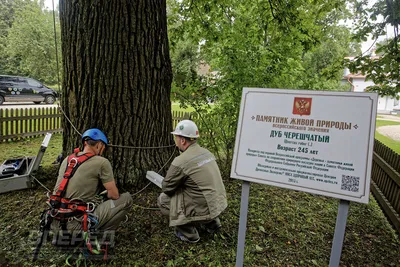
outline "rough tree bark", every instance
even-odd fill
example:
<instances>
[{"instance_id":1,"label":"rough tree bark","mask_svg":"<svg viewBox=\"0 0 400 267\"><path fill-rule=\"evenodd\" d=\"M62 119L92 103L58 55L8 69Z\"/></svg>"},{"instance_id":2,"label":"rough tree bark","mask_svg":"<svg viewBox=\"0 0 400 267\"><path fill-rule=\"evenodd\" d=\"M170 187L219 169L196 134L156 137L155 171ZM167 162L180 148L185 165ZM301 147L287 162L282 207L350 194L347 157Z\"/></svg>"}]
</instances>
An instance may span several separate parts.
<instances>
[{"instance_id":1,"label":"rough tree bark","mask_svg":"<svg viewBox=\"0 0 400 267\"><path fill-rule=\"evenodd\" d=\"M60 15L63 62L63 94L61 102L64 111L80 133L89 128L95 127L104 131L112 144L138 147L167 146L174 143L170 134L172 122L170 97L170 89L172 76L167 35L166 0L60 0ZM174 151L173 147L161 149L128 149L112 147L105 154L113 164L115 176L119 182L127 182L138 185L145 171L150 169L157 171L168 159ZM80 137L65 118L63 119L63 148L64 156L80 145Z\"/></svg>"}]
</instances>

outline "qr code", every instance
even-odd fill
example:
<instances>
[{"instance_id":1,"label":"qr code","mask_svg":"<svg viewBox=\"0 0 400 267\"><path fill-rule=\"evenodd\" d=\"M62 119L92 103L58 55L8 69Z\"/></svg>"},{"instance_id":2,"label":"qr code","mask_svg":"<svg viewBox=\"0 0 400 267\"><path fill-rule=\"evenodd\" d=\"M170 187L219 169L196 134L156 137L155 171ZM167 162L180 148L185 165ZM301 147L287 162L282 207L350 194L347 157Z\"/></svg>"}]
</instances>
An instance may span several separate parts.
<instances>
[{"instance_id":1,"label":"qr code","mask_svg":"<svg viewBox=\"0 0 400 267\"><path fill-rule=\"evenodd\" d=\"M342 175L342 179L341 188L343 190L354 192L358 192L359 190L359 183L360 177L351 176L347 175Z\"/></svg>"}]
</instances>

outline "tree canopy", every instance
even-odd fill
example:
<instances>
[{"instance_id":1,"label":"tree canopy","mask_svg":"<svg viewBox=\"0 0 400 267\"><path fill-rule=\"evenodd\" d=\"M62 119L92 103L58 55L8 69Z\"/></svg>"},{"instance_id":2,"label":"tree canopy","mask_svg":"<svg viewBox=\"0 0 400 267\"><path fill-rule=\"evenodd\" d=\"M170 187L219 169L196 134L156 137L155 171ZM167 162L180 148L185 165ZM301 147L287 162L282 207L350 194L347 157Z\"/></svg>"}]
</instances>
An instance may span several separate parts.
<instances>
[{"instance_id":1,"label":"tree canopy","mask_svg":"<svg viewBox=\"0 0 400 267\"><path fill-rule=\"evenodd\" d=\"M368 1L354 0L354 6L356 17L356 30L354 36L355 41L366 41L368 36L372 36L375 45L376 40L381 36L387 36L387 40L376 46L376 56L371 57L371 51L367 51L363 54L359 54L354 60L348 63L350 70L354 73L360 72L366 75L366 77L374 82L374 86L369 87L369 90L379 93L382 96L389 96L399 98L400 88L399 79L400 81L400 64L399 35L400 13L400 2L396 0L378 0L372 6L368 6ZM389 32L390 29L394 32Z\"/></svg>"},{"instance_id":2,"label":"tree canopy","mask_svg":"<svg viewBox=\"0 0 400 267\"><path fill-rule=\"evenodd\" d=\"M56 53L54 36L53 13L44 7L44 1L12 0L8 0L1 3L0 14L1 19L0 36L0 59L1 63L0 70L2 74L12 74L16 75L29 76L51 84L55 84L57 80L57 70ZM58 18L56 18L56 26L57 36L60 37ZM57 43L60 44L60 39Z\"/></svg>"},{"instance_id":3,"label":"tree canopy","mask_svg":"<svg viewBox=\"0 0 400 267\"><path fill-rule=\"evenodd\" d=\"M202 141L215 148L216 154L222 146L225 151L222 155L228 155L228 163L233 146L242 87L253 87L322 90L349 90L349 86L341 85L344 57L353 52L355 46L352 42L349 29L339 23L351 15L344 1L269 1L260 0L256 1L222 0L212 1L168 0L169 33L174 71L173 93L185 105L193 105L199 113L208 114L199 119L202 129L212 138ZM209 76L194 75L194 69L199 66L199 61L210 66ZM215 100L212 108L205 107L210 100Z\"/></svg>"}]
</instances>

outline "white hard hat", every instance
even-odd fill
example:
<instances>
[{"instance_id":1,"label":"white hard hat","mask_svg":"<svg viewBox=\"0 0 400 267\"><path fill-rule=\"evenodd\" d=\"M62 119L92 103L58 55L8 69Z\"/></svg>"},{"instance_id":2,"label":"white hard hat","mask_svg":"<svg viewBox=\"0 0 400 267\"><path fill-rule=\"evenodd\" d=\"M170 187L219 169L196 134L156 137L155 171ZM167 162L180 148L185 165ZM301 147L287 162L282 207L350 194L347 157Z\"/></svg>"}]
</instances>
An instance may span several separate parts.
<instances>
[{"instance_id":1,"label":"white hard hat","mask_svg":"<svg viewBox=\"0 0 400 267\"><path fill-rule=\"evenodd\" d=\"M199 137L199 133L198 128L194 122L190 120L181 120L177 125L175 129L171 134L191 138L197 138Z\"/></svg>"}]
</instances>

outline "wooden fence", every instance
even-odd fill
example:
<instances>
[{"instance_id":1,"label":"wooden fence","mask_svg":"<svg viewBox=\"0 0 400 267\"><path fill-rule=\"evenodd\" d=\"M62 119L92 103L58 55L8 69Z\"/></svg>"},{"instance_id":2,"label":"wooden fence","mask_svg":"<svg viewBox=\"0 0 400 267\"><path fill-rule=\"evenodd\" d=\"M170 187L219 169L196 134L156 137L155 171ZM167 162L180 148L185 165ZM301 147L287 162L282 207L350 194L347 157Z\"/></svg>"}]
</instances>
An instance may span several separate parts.
<instances>
[{"instance_id":1,"label":"wooden fence","mask_svg":"<svg viewBox=\"0 0 400 267\"><path fill-rule=\"evenodd\" d=\"M172 127L174 130L176 126L179 122L180 121L186 119L196 120L197 118L197 117L196 113L190 112L176 111L172 111L172 119L173 123Z\"/></svg>"},{"instance_id":2,"label":"wooden fence","mask_svg":"<svg viewBox=\"0 0 400 267\"><path fill-rule=\"evenodd\" d=\"M43 135L50 131L51 133L58 132L62 132L61 123L61 115L57 107L48 108L47 106L46 108L36 108L14 109L10 109L0 110L0 142L6 141L17 140L29 137Z\"/></svg>"},{"instance_id":3,"label":"wooden fence","mask_svg":"<svg viewBox=\"0 0 400 267\"><path fill-rule=\"evenodd\" d=\"M58 108L54 107L55 108L33 108L0 110L0 142L16 140L22 139L27 137L43 135L49 132L62 132L61 123L61 119L62 115ZM193 119L193 113L178 111L173 111L172 116L173 128L175 128L178 122L184 119Z\"/></svg>"},{"instance_id":4,"label":"wooden fence","mask_svg":"<svg viewBox=\"0 0 400 267\"><path fill-rule=\"evenodd\" d=\"M371 189L373 194L398 233L400 233L400 173L400 155L395 152L377 140L375 140L372 172Z\"/></svg>"}]
</instances>

